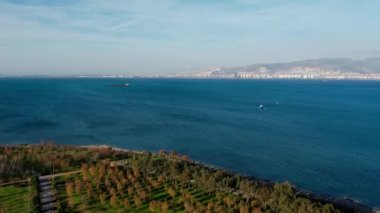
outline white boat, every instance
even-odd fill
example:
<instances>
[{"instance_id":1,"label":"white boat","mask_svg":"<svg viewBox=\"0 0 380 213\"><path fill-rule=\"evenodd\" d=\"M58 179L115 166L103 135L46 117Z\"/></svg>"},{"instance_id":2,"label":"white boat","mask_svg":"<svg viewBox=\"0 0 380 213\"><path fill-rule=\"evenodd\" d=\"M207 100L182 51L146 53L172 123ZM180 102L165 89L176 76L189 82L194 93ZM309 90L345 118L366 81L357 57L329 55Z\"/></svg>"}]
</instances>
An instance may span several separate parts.
<instances>
[{"instance_id":1,"label":"white boat","mask_svg":"<svg viewBox=\"0 0 380 213\"><path fill-rule=\"evenodd\" d=\"M263 108L264 110L264 105L260 104L258 108L262 110Z\"/></svg>"},{"instance_id":2,"label":"white boat","mask_svg":"<svg viewBox=\"0 0 380 213\"><path fill-rule=\"evenodd\" d=\"M130 85L127 83L125 83L125 86L128 87Z\"/></svg>"}]
</instances>

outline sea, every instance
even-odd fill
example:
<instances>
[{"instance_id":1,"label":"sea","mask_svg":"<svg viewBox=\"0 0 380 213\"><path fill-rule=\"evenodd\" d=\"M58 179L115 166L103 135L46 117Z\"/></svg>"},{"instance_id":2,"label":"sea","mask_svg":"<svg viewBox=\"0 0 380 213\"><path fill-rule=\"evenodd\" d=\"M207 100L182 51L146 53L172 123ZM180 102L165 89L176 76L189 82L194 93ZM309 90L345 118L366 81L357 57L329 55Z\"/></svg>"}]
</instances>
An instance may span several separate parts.
<instances>
[{"instance_id":1,"label":"sea","mask_svg":"<svg viewBox=\"0 0 380 213\"><path fill-rule=\"evenodd\" d=\"M275 181L288 181L298 188L326 196L351 198L373 207L380 207L380 81L269 80L163 79L142 79L136 78L122 79L52 78L0 78L0 144L36 143L51 140L59 144L78 145L89 145L104 144L127 149L153 151L172 150L188 156L192 159L210 165L257 178ZM128 82L128 87L120 86Z\"/></svg>"}]
</instances>

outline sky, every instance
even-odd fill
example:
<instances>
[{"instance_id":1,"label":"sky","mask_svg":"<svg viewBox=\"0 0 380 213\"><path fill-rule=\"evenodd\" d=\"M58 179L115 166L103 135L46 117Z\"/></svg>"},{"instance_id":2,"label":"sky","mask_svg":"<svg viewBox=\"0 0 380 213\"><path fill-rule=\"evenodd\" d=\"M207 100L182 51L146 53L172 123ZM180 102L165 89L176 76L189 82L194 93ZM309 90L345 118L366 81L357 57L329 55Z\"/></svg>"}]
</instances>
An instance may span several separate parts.
<instances>
[{"instance_id":1,"label":"sky","mask_svg":"<svg viewBox=\"0 0 380 213\"><path fill-rule=\"evenodd\" d=\"M0 0L0 75L104 75L169 73L202 69L219 66L238 66L259 63L283 62L315 58L341 57L362 58L380 56L380 0L213 0Z\"/></svg>"}]
</instances>

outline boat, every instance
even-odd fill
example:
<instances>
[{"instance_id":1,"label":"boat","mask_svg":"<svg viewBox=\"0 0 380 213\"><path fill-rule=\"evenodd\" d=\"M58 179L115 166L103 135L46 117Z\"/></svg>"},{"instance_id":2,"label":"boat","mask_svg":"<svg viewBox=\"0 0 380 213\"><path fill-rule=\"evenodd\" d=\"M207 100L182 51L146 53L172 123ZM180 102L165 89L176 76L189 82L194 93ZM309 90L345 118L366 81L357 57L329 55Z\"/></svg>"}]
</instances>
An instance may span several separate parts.
<instances>
[{"instance_id":1,"label":"boat","mask_svg":"<svg viewBox=\"0 0 380 213\"><path fill-rule=\"evenodd\" d=\"M258 108L261 110L264 109L264 105L260 104Z\"/></svg>"},{"instance_id":2,"label":"boat","mask_svg":"<svg viewBox=\"0 0 380 213\"><path fill-rule=\"evenodd\" d=\"M129 83L123 83L125 84L122 83L120 84L111 84L112 87L129 87L130 86Z\"/></svg>"}]
</instances>

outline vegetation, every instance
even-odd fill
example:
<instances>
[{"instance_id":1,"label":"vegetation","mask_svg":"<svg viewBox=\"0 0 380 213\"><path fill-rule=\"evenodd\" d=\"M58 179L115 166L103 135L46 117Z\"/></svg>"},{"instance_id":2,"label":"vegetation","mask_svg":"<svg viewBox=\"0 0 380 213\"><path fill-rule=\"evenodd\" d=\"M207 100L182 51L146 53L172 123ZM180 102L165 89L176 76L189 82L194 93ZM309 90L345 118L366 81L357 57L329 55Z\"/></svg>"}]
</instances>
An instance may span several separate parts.
<instances>
[{"instance_id":1,"label":"vegetation","mask_svg":"<svg viewBox=\"0 0 380 213\"><path fill-rule=\"evenodd\" d=\"M314 202L306 198L298 197L289 183L271 185L251 180L241 176L230 174L222 170L212 169L190 161L187 157L172 153L161 152L157 154L115 151L110 149L96 149L83 149L68 147L50 145L15 147L13 152L7 150L2 153L12 153L18 156L26 162L33 162L39 164L30 164L43 171L49 172L49 166L37 158L45 159L47 154L40 156L23 156L23 153L38 153L38 148L48 150L57 155L50 158L58 164L57 169L62 171L79 170L75 173L64 173L55 177L52 185L57 197L56 207L58 212L124 212L128 211L149 212L266 212L339 212L333 205ZM19 200L18 191L0 188L0 205L7 210L11 206L3 204L3 196L7 194L9 202L13 202L9 194L16 194ZM29 173L23 170L11 176L19 178ZM65 165L59 165L61 161L67 162ZM93 160L87 160L89 156ZM4 177L9 179L9 175Z\"/></svg>"},{"instance_id":2,"label":"vegetation","mask_svg":"<svg viewBox=\"0 0 380 213\"><path fill-rule=\"evenodd\" d=\"M214 170L188 161L186 157L179 156L174 153L170 155L162 152L158 155L146 154L134 154L127 159L113 164L107 161L90 164L83 164L79 174L64 176L56 180L56 189L59 193L59 200L61 208L79 212L86 211L91 212L108 211L123 212L123 210L150 212L167 212L172 211L195 212L338 212L331 204L314 203L307 199L297 197L292 187L287 183L268 186L249 180L240 176L232 175L220 170Z\"/></svg>"},{"instance_id":3,"label":"vegetation","mask_svg":"<svg viewBox=\"0 0 380 213\"><path fill-rule=\"evenodd\" d=\"M13 213L28 212L36 212L34 208L34 204L32 200L29 198L33 197L33 193L35 193L35 188L32 188L28 181L23 183L8 185L0 186L0 212L3 213L10 213L15 212Z\"/></svg>"},{"instance_id":4,"label":"vegetation","mask_svg":"<svg viewBox=\"0 0 380 213\"><path fill-rule=\"evenodd\" d=\"M38 174L42 175L74 170L79 169L82 164L103 159L117 160L123 157L123 152L113 150L110 148L86 148L70 146L63 146L55 145L51 142L34 145L28 145L8 146L0 147L0 183L3 182L25 179Z\"/></svg>"}]
</instances>

